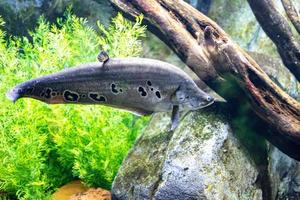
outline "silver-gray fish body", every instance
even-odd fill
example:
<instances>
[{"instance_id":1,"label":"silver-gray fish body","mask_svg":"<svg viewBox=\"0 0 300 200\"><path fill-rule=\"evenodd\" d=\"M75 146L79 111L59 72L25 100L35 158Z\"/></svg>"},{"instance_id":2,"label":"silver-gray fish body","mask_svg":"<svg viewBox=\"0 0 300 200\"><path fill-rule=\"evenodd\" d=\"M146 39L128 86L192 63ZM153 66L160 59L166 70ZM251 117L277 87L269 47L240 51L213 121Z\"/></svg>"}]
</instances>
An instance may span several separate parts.
<instances>
[{"instance_id":1,"label":"silver-gray fish body","mask_svg":"<svg viewBox=\"0 0 300 200\"><path fill-rule=\"evenodd\" d=\"M14 101L22 97L28 97L37 99L47 103L53 104L58 103L100 104L125 109L141 114L148 114L154 112L160 112L171 111L174 105L178 105L180 110L194 110L208 105L213 102L213 98L198 88L191 78L184 72L180 69L170 64L156 60L140 58L111 58L104 63L100 62L90 63L67 69L61 72L27 81L18 85L8 93L8 97Z\"/></svg>"}]
</instances>

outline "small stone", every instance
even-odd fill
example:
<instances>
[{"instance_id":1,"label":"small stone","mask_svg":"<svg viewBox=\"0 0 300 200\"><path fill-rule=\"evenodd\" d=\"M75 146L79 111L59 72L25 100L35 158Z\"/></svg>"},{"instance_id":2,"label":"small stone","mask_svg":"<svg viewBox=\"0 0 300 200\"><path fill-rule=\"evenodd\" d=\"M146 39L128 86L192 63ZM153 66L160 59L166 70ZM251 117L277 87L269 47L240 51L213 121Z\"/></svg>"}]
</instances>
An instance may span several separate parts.
<instances>
[{"instance_id":1,"label":"small stone","mask_svg":"<svg viewBox=\"0 0 300 200\"><path fill-rule=\"evenodd\" d=\"M86 191L88 188L84 186L81 182L82 181L77 180L75 181L73 181L63 186L56 191L52 196L52 200L69 200L70 197L74 194L81 192Z\"/></svg>"},{"instance_id":2,"label":"small stone","mask_svg":"<svg viewBox=\"0 0 300 200\"><path fill-rule=\"evenodd\" d=\"M109 191L99 188L88 188L81 183L81 181L77 180L69 183L65 185L60 188L53 194L51 199L54 200L111 200L111 194Z\"/></svg>"},{"instance_id":3,"label":"small stone","mask_svg":"<svg viewBox=\"0 0 300 200\"><path fill-rule=\"evenodd\" d=\"M92 188L88 190L87 191L78 193L71 196L70 200L111 200L111 193L109 191L99 188Z\"/></svg>"}]
</instances>

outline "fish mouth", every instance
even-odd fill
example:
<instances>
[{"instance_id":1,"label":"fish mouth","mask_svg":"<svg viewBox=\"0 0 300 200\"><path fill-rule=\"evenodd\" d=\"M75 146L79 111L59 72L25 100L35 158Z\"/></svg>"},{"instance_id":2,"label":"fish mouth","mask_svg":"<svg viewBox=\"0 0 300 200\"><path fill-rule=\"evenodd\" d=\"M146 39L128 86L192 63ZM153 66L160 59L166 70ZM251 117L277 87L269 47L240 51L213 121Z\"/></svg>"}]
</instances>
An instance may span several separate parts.
<instances>
[{"instance_id":1,"label":"fish mouth","mask_svg":"<svg viewBox=\"0 0 300 200\"><path fill-rule=\"evenodd\" d=\"M202 107L202 108L212 105L215 101L215 99L212 100L212 101Z\"/></svg>"},{"instance_id":2,"label":"fish mouth","mask_svg":"<svg viewBox=\"0 0 300 200\"><path fill-rule=\"evenodd\" d=\"M215 100L212 100L212 101L205 104L202 104L201 106L201 104L197 106L193 106L192 104L192 107L193 109L191 110L196 110L201 109L209 106L215 102Z\"/></svg>"}]
</instances>

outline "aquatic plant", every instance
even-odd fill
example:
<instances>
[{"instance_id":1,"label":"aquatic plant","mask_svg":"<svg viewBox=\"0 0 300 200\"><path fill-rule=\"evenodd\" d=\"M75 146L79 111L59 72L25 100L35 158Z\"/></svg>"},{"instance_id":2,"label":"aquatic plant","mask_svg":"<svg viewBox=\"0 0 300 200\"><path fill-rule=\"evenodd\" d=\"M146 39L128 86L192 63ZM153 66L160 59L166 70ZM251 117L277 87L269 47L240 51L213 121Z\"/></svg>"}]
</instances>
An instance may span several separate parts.
<instances>
[{"instance_id":1,"label":"aquatic plant","mask_svg":"<svg viewBox=\"0 0 300 200\"><path fill-rule=\"evenodd\" d=\"M145 27L141 26L141 17L137 18L136 23L131 23L118 14L112 21L110 27L106 28L99 23L96 31L88 25L86 19L76 17L67 11L64 18L58 19L56 24L51 24L41 17L35 30L29 32L31 38L23 37L16 37L5 35L4 31L0 30L0 144L0 191L15 195L20 199L45 199L49 198L54 189L71 180L80 177L88 186L98 186L109 188L116 173L124 157L147 122L149 118L141 118L126 112L102 106L54 105L49 105L30 99L21 100L14 105L6 99L5 94L11 87L20 82L39 76L55 72L67 67L81 63L95 61L100 49L105 49L113 56L124 57L131 55L139 55L141 51L141 44L139 38L144 37ZM0 24L3 29L4 22L0 18ZM129 46L124 41L129 41Z\"/></svg>"}]
</instances>

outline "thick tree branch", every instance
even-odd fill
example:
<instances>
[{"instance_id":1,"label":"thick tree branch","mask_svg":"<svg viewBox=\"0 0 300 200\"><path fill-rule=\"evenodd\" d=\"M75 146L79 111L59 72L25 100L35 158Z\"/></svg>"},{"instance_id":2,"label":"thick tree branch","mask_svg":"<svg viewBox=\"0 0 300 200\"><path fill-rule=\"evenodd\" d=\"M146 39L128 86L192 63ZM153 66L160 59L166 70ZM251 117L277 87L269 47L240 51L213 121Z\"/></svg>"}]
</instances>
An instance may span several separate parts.
<instances>
[{"instance_id":1,"label":"thick tree branch","mask_svg":"<svg viewBox=\"0 0 300 200\"><path fill-rule=\"evenodd\" d=\"M298 33L300 34L300 18L296 9L294 6L292 1L290 0L281 0L282 3L285 10L287 14L287 15L291 21Z\"/></svg>"},{"instance_id":2,"label":"thick tree branch","mask_svg":"<svg viewBox=\"0 0 300 200\"><path fill-rule=\"evenodd\" d=\"M286 67L294 74L298 81L300 81L300 48L296 42L288 23L284 17L280 13L276 8L273 0L247 0L256 18L269 38L272 40L277 47L277 50L281 57Z\"/></svg>"},{"instance_id":3,"label":"thick tree branch","mask_svg":"<svg viewBox=\"0 0 300 200\"><path fill-rule=\"evenodd\" d=\"M253 59L239 47L231 41L227 34L214 22L183 1L177 0L133 0L129 1L123 0L111 0L114 5L128 14L134 15L143 13L146 20L156 27L165 37L166 41L192 70L210 86L218 91L224 82L225 79L237 81L248 97L253 109L258 116L271 126L276 134L272 135L272 141L282 150L292 157L300 160L300 107L299 103L289 96L275 84L271 80L267 75ZM285 143L291 145L286 147ZM199 46L198 39L201 43Z\"/></svg>"}]
</instances>

